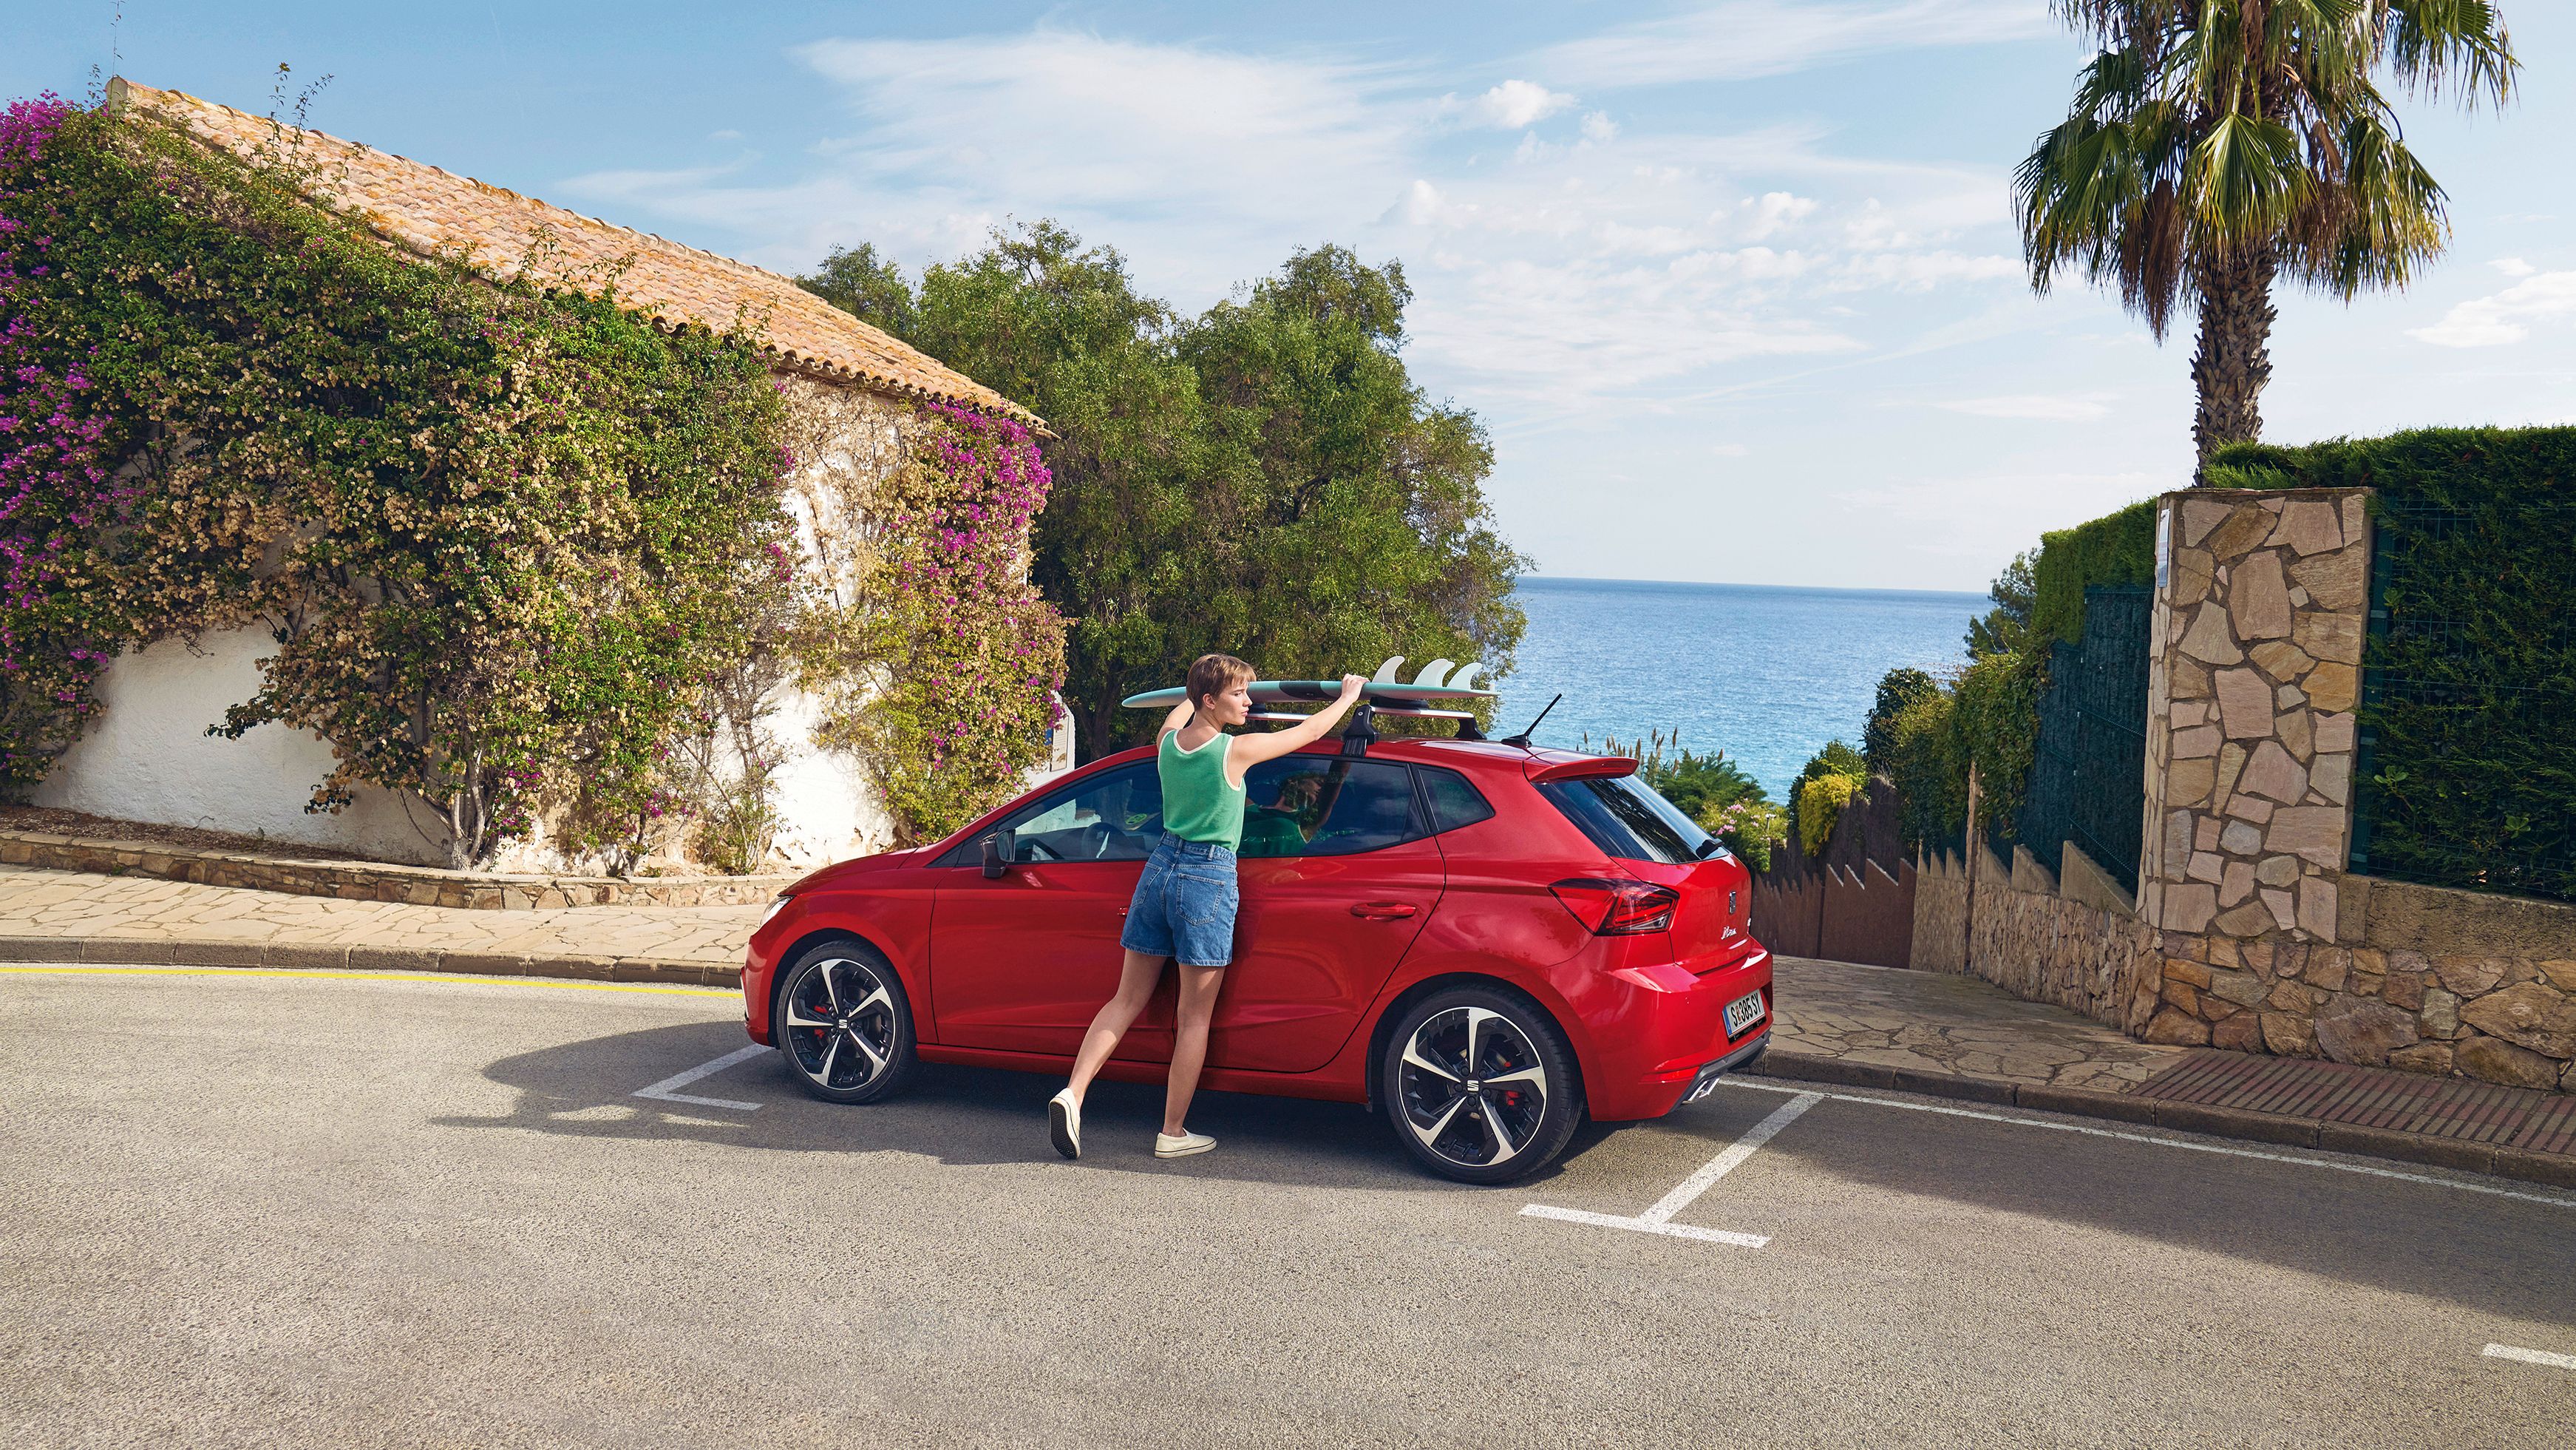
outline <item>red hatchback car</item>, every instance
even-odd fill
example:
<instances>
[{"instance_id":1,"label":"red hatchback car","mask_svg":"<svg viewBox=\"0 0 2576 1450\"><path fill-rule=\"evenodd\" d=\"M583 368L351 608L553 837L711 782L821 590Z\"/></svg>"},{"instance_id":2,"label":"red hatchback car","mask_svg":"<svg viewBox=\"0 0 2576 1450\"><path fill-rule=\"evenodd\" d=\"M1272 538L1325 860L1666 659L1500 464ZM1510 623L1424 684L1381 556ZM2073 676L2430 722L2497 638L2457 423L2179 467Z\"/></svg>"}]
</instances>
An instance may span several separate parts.
<instances>
[{"instance_id":1,"label":"red hatchback car","mask_svg":"<svg viewBox=\"0 0 2576 1450\"><path fill-rule=\"evenodd\" d=\"M1772 958L1750 935L1748 870L1635 775L1636 762L1477 740L1387 738L1354 756L1330 740L1249 771L1237 953L1214 1017L1204 1088L1366 1103L1386 1113L1400 1142L1435 1173L1476 1184L1514 1181L1553 1162L1582 1121L1660 1117L1768 1047ZM935 845L842 862L791 886L752 937L742 984L749 1035L777 1047L807 1092L833 1102L866 1103L896 1090L916 1060L1066 1073L1081 1034L1119 980L1122 920L1145 858L1163 829L1154 754L1138 748L1048 783ZM1159 998L1123 1041L1108 1077L1159 1082L1172 1044L1170 975Z\"/></svg>"}]
</instances>

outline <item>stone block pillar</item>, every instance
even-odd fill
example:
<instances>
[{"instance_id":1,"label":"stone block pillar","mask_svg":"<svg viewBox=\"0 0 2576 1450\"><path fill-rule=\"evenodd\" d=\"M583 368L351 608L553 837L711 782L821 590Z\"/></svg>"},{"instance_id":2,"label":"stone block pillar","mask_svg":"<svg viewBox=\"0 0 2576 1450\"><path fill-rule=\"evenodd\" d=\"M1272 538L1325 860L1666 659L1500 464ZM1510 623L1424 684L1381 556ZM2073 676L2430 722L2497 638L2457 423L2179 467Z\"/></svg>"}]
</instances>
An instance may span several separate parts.
<instances>
[{"instance_id":1,"label":"stone block pillar","mask_svg":"<svg viewBox=\"0 0 2576 1450\"><path fill-rule=\"evenodd\" d=\"M2335 944L2352 817L2355 716L2368 598L2369 524L2365 489L2200 490L2166 494L2161 501L2149 690L2145 815L2139 903L2141 919L2162 933L2163 972L2145 973L2127 1025L2155 1040L2285 1052L2314 1051L2307 1002L2271 1004L2276 988L2267 965L2277 945Z\"/></svg>"}]
</instances>

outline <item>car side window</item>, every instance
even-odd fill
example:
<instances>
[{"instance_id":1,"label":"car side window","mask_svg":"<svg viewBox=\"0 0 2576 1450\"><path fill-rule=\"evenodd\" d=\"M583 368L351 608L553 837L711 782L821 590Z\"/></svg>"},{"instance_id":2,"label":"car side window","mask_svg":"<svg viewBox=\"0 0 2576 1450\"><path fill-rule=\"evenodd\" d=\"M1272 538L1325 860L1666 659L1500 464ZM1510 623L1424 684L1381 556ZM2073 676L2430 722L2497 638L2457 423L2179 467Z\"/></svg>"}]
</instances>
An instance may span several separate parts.
<instances>
[{"instance_id":1,"label":"car side window","mask_svg":"<svg viewBox=\"0 0 2576 1450\"><path fill-rule=\"evenodd\" d=\"M1336 756L1294 754L1258 764L1246 773L1246 815L1238 855L1244 858L1339 855L1382 849L1422 835L1408 772L1402 765Z\"/></svg>"},{"instance_id":2,"label":"car side window","mask_svg":"<svg viewBox=\"0 0 2576 1450\"><path fill-rule=\"evenodd\" d=\"M1162 833L1162 804L1155 762L1146 761L1090 778L1073 788L1041 800L1000 824L1013 832L1013 861L1030 863L1067 860L1141 860L1148 856Z\"/></svg>"},{"instance_id":3,"label":"car side window","mask_svg":"<svg viewBox=\"0 0 2576 1450\"><path fill-rule=\"evenodd\" d=\"M1438 767L1418 767L1417 772L1422 783L1433 830L1438 833L1453 830L1492 818L1496 813L1492 806L1461 773Z\"/></svg>"}]
</instances>

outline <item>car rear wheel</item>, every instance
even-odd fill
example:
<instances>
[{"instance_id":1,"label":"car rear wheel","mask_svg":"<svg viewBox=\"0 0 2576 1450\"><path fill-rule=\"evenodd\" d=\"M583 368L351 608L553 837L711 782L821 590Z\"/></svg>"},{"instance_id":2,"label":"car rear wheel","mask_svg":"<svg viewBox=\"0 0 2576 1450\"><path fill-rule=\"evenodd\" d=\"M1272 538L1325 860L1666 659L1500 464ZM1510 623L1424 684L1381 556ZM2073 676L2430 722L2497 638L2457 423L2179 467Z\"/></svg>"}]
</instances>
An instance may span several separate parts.
<instances>
[{"instance_id":1,"label":"car rear wheel","mask_svg":"<svg viewBox=\"0 0 2576 1450\"><path fill-rule=\"evenodd\" d=\"M836 1103L868 1103L898 1089L915 1063L913 1019L900 979L879 952L853 939L820 943L802 952L785 970L776 1013L776 1038L793 1077L810 1096Z\"/></svg>"},{"instance_id":2,"label":"car rear wheel","mask_svg":"<svg viewBox=\"0 0 2576 1450\"><path fill-rule=\"evenodd\" d=\"M1514 994L1487 988L1462 986L1437 993L1408 1010L1388 1039L1380 1074L1385 1109L1403 1145L1435 1173L1467 1183L1498 1184L1522 1179L1552 1163L1564 1150L1584 1115L1582 1087L1574 1056L1557 1025L1544 1013Z\"/></svg>"}]
</instances>

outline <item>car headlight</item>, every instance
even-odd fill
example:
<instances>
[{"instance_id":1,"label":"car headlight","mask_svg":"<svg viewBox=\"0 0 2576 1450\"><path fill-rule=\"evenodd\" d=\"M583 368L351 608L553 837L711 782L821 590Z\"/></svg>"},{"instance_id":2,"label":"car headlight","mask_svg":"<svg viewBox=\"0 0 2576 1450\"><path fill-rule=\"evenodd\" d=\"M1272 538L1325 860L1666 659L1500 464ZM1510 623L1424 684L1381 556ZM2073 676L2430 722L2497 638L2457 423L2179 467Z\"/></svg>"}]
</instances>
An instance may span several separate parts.
<instances>
[{"instance_id":1,"label":"car headlight","mask_svg":"<svg viewBox=\"0 0 2576 1450\"><path fill-rule=\"evenodd\" d=\"M787 894L781 894L772 901L755 927L755 931L767 925L793 898Z\"/></svg>"}]
</instances>

